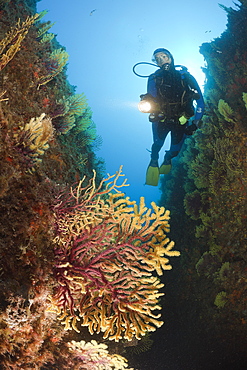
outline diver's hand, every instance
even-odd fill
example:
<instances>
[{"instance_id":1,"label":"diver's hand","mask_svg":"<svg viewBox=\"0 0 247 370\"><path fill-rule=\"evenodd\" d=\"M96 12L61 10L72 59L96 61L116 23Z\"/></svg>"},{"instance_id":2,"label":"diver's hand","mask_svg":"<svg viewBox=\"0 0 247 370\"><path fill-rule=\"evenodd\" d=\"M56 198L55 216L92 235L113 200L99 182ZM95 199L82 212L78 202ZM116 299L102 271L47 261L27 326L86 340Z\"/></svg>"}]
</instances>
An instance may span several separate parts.
<instances>
[{"instance_id":1,"label":"diver's hand","mask_svg":"<svg viewBox=\"0 0 247 370\"><path fill-rule=\"evenodd\" d=\"M151 94L147 93L145 94L141 94L140 97L141 101L144 100L155 101L155 99Z\"/></svg>"}]
</instances>

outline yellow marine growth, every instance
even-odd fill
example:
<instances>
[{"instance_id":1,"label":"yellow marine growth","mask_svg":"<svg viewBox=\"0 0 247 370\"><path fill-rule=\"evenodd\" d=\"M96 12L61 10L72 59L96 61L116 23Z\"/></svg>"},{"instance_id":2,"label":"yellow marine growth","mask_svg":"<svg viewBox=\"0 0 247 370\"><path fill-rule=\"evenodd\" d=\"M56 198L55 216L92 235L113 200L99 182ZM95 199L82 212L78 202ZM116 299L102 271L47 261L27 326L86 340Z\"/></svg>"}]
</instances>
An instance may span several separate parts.
<instances>
[{"instance_id":1,"label":"yellow marine growth","mask_svg":"<svg viewBox=\"0 0 247 370\"><path fill-rule=\"evenodd\" d=\"M222 291L218 293L215 299L214 304L219 308L223 308L227 302L227 295L225 291Z\"/></svg>"},{"instance_id":2,"label":"yellow marine growth","mask_svg":"<svg viewBox=\"0 0 247 370\"><path fill-rule=\"evenodd\" d=\"M73 354L79 360L81 365L87 366L86 369L115 370L135 370L132 368L128 368L128 361L123 357L117 354L111 355L108 351L108 345L101 343L97 343L94 339L90 342L81 341L77 342L73 340L67 344L70 350Z\"/></svg>"},{"instance_id":3,"label":"yellow marine growth","mask_svg":"<svg viewBox=\"0 0 247 370\"><path fill-rule=\"evenodd\" d=\"M21 23L20 18L14 27L12 27L10 31L6 34L5 38L0 41L0 72L15 55L20 49L21 45L21 43L25 37L29 29L35 21L39 18L39 14L35 14L35 15L31 17L27 17L25 21Z\"/></svg>"},{"instance_id":4,"label":"yellow marine growth","mask_svg":"<svg viewBox=\"0 0 247 370\"><path fill-rule=\"evenodd\" d=\"M236 120L234 113L234 112L230 106L229 106L227 102L226 102L222 99L220 99L218 104L218 108L219 112L224 118L227 122L235 122Z\"/></svg>"},{"instance_id":5,"label":"yellow marine growth","mask_svg":"<svg viewBox=\"0 0 247 370\"><path fill-rule=\"evenodd\" d=\"M43 155L45 150L49 148L49 146L48 141L52 138L53 134L53 129L52 125L51 120L50 118L45 118L45 113L42 113L40 117L32 118L29 123L25 125L24 130L24 131L28 132L29 148L36 151L37 155Z\"/></svg>"},{"instance_id":6,"label":"yellow marine growth","mask_svg":"<svg viewBox=\"0 0 247 370\"><path fill-rule=\"evenodd\" d=\"M40 117L31 118L30 122L25 125L22 131L18 132L15 136L16 146L19 146L19 150L21 148L23 153L31 159L32 167L37 163L41 161L40 155L41 157L49 147L49 142L53 137L54 131L50 117L46 117L45 113L41 113Z\"/></svg>"},{"instance_id":7,"label":"yellow marine growth","mask_svg":"<svg viewBox=\"0 0 247 370\"><path fill-rule=\"evenodd\" d=\"M174 242L170 241L166 234L169 230L169 211L152 203L152 209L148 209L145 205L144 198L141 198L139 206L121 193L119 188L126 186L126 180L118 186L117 181L122 175L121 168L116 174L105 179L96 188L95 175L89 185L83 187L83 181L68 195L62 197L55 208L57 228L57 235L54 241L55 245L56 260L55 275L59 285L53 297L50 298L51 304L50 310L56 312L66 329L74 329L78 331L79 321L82 326L87 326L91 334L103 332L103 337L112 340L118 341L123 338L131 341L135 336L138 340L149 331L154 331L164 323L160 319L160 314L154 314L153 311L160 310L159 297L164 294L159 291L164 285L152 272L162 275L163 270L168 270L172 268L169 262L169 257L181 255L178 251L173 251Z\"/></svg>"},{"instance_id":8,"label":"yellow marine growth","mask_svg":"<svg viewBox=\"0 0 247 370\"><path fill-rule=\"evenodd\" d=\"M247 108L247 93L243 92L243 94L242 95L245 106L246 110Z\"/></svg>"}]
</instances>

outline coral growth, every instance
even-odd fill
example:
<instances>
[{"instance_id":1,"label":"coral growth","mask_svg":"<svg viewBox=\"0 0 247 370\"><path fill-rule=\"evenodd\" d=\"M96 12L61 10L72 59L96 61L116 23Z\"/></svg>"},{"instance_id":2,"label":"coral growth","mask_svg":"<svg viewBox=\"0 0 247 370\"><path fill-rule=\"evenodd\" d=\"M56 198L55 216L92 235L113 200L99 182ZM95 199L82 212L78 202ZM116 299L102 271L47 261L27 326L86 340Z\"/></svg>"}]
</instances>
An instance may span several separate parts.
<instances>
[{"instance_id":1,"label":"coral growth","mask_svg":"<svg viewBox=\"0 0 247 370\"><path fill-rule=\"evenodd\" d=\"M29 29L39 16L40 15L36 14L35 15L31 17L27 17L27 19L21 23L20 18L14 27L10 30L0 42L0 56L1 54L0 63L0 71L12 60L16 53L20 50L21 44L27 33L28 33Z\"/></svg>"},{"instance_id":2,"label":"coral growth","mask_svg":"<svg viewBox=\"0 0 247 370\"><path fill-rule=\"evenodd\" d=\"M102 160L97 158L94 152L102 142L96 132L96 126L92 119L92 112L83 93L77 94L66 78L67 52L59 44L54 34L48 32L53 24L41 21L44 13L36 14L36 0L1 1L0 24L0 126L0 158L1 162L0 185L0 212L1 216L0 251L0 365L1 369L117 369L126 369L129 365L121 355L124 346L119 343L116 352L112 343L109 352L105 344L94 341L88 342L89 332L82 329L80 333L67 331L51 310L51 300L62 315L68 328L71 323L78 332L79 321L89 327L91 333L102 331L105 337L118 340L124 337L141 337L145 332L154 330L163 323L154 311L160 308L159 298L163 284L152 272L162 275L163 269L171 269L168 257L180 254L172 250L173 244L165 235L169 230L169 212L153 204L153 212L146 209L143 198L139 207L120 192L112 193L125 185L125 181L118 186L117 179L123 177L121 172L106 181L102 180L104 172Z\"/></svg>"},{"instance_id":3,"label":"coral growth","mask_svg":"<svg viewBox=\"0 0 247 370\"><path fill-rule=\"evenodd\" d=\"M41 86L46 84L56 77L63 69L66 64L68 60L69 56L67 52L61 48L59 49L55 49L50 55L49 59L46 63L47 74L43 76L38 77L37 80L37 87L39 90L40 86Z\"/></svg>"},{"instance_id":4,"label":"coral growth","mask_svg":"<svg viewBox=\"0 0 247 370\"><path fill-rule=\"evenodd\" d=\"M214 304L219 308L223 308L225 305L227 301L227 296L225 291L222 291L218 293L215 299Z\"/></svg>"},{"instance_id":5,"label":"coral growth","mask_svg":"<svg viewBox=\"0 0 247 370\"><path fill-rule=\"evenodd\" d=\"M41 157L49 147L49 141L53 138L54 132L51 119L46 117L44 112L40 117L32 118L29 123L25 124L25 126L20 128L14 135L15 145L16 150L23 155L26 159L25 163L28 163L29 170L33 168L36 163L41 162Z\"/></svg>"},{"instance_id":6,"label":"coral growth","mask_svg":"<svg viewBox=\"0 0 247 370\"><path fill-rule=\"evenodd\" d=\"M233 337L244 345L246 337L246 312L247 307L246 286L242 281L246 281L246 239L247 175L247 119L247 75L246 48L247 30L246 26L247 18L246 0L241 0L239 4L235 4L236 9L223 7L229 17L226 31L219 37L209 43L204 43L199 50L205 58L208 67L203 69L207 78L205 88L206 114L203 118L203 126L187 142L187 147L178 165L183 168L183 178L181 178L181 171L174 174L173 183L174 188L178 189L178 183L186 191L180 196L184 198L179 204L173 191L172 203L176 213L182 213L184 227L191 235L190 245L194 245L188 257L192 271L199 273L199 280L196 273L192 274L192 282L196 297L200 296L204 313L203 319L212 330L217 330L217 335L222 336L224 341L231 341ZM182 234L179 244L182 248L187 249ZM217 306L222 309L217 310Z\"/></svg>"},{"instance_id":7,"label":"coral growth","mask_svg":"<svg viewBox=\"0 0 247 370\"><path fill-rule=\"evenodd\" d=\"M79 364L79 370L85 364L88 370L98 370L96 369L106 370L110 369L115 370L134 370L126 367L128 366L127 361L124 357L115 354L114 355L110 355L107 349L107 345L102 343L98 343L94 340L90 341L92 342L88 342L82 341L78 342L72 341L67 344L71 352L72 351L75 358ZM73 369L77 369L76 363L74 361L73 365Z\"/></svg>"},{"instance_id":8,"label":"coral growth","mask_svg":"<svg viewBox=\"0 0 247 370\"><path fill-rule=\"evenodd\" d=\"M61 187L65 187L84 175L88 177L93 174L93 168L98 171L99 179L102 175L93 148L94 143L92 138L96 138L95 127L91 133L92 115L85 115L86 110L90 111L83 94L75 94L74 88L66 81L65 68L67 55L55 39L54 35L46 37L49 26L41 22L42 16L35 13L36 2L32 0L21 1L1 2L0 26L0 126L0 158L1 162L0 185L0 211L1 215L0 252L0 287L1 291L0 310L0 369L47 369L54 368L67 369L64 359L73 361L73 355L66 344L69 340L63 327L56 319L55 315L47 312L47 298L51 293L55 282L53 278L54 253L52 241L54 237L54 216L52 210L55 196ZM54 108L61 100L69 103L71 114L76 118L71 131L61 137L56 125L60 119L54 117ZM84 160L77 164L82 155ZM79 135L82 145L78 139ZM84 363L83 368L88 365Z\"/></svg>"},{"instance_id":9,"label":"coral growth","mask_svg":"<svg viewBox=\"0 0 247 370\"><path fill-rule=\"evenodd\" d=\"M88 124L87 120L83 120L82 117L85 113L86 109L88 109L87 102L86 98L84 94L74 94L66 99L59 101L52 115L56 129L60 132L64 134L68 133L73 127L79 128L83 131L87 128ZM76 122L80 116L82 123ZM59 117L56 125L56 118Z\"/></svg>"},{"instance_id":10,"label":"coral growth","mask_svg":"<svg viewBox=\"0 0 247 370\"><path fill-rule=\"evenodd\" d=\"M81 325L88 327L91 334L102 331L105 337L117 341L123 338L130 340L134 337L139 339L148 331L153 331L164 323L158 320L161 315L156 315L151 312L160 309L158 298L163 294L158 291L164 285L150 272L155 271L158 275L162 275L162 270L170 270L171 266L167 257L178 256L180 252L172 250L174 243L167 238L166 234L169 230L169 213L163 207L159 208L153 203L153 212L145 206L143 198L139 207L117 191L119 187L126 186L125 181L118 186L117 181L122 176L121 169L114 177L110 177L102 181L97 189L94 177L90 185L83 187L83 181L66 196L61 198L55 208L57 227L57 235L54 241L55 245L56 260L55 275L59 285L55 296L51 298L52 305L50 310L57 313L67 329L72 329L79 331L77 321L82 320ZM103 184L108 181L104 190ZM110 192L114 190L118 192L114 194Z\"/></svg>"},{"instance_id":11,"label":"coral growth","mask_svg":"<svg viewBox=\"0 0 247 370\"><path fill-rule=\"evenodd\" d=\"M60 177L60 181L72 182L86 174L90 178L92 174L92 167L103 173L102 160L95 157L94 150L101 142L96 133L95 125L92 119L92 113L86 101L84 94L75 94L74 88L67 82L65 73L68 55L54 37L50 37L49 30L53 25L49 22L42 22L42 18L45 13L37 14L30 14L35 8L32 0L30 0L31 8L25 4L20 5L17 10L14 4L4 4L1 19L7 19L2 25L0 33L0 40L3 70L0 76L0 98L2 113L6 122L2 138L4 145L10 149L15 143L19 156L9 150L5 158L11 158L15 164L15 167L32 168L42 159L42 167L51 178ZM34 117L39 117L44 113L49 118L54 129L50 142L48 151L45 147L45 155L36 155L38 150L29 149L26 140L25 130L20 131ZM45 42L43 38L47 34ZM60 137L61 132L65 135Z\"/></svg>"}]
</instances>

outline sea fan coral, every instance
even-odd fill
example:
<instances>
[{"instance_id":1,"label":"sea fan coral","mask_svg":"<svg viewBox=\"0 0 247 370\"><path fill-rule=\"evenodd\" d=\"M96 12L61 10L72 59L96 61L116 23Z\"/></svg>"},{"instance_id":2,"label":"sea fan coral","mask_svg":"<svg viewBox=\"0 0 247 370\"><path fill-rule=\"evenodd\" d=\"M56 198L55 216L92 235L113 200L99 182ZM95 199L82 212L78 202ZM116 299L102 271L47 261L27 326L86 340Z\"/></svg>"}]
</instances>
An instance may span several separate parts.
<instances>
[{"instance_id":1,"label":"sea fan coral","mask_svg":"<svg viewBox=\"0 0 247 370\"><path fill-rule=\"evenodd\" d=\"M52 33L48 33L48 30L56 23L51 23L49 20L48 22L39 24L38 35L37 39L40 40L41 43L50 42L55 36L56 35Z\"/></svg>"},{"instance_id":2,"label":"sea fan coral","mask_svg":"<svg viewBox=\"0 0 247 370\"><path fill-rule=\"evenodd\" d=\"M74 94L68 98L64 101L61 100L57 103L59 104L56 108L57 112L54 112L54 117L59 117L59 119L55 120L55 126L57 130L63 134L67 134L73 127L77 125L76 118L81 117L79 122L84 121L84 115L85 117L85 127L87 123L87 118L88 114L86 114L86 110L90 110L87 104L87 100L84 94ZM83 130L82 123L80 125ZM91 122L91 116L90 119Z\"/></svg>"},{"instance_id":3,"label":"sea fan coral","mask_svg":"<svg viewBox=\"0 0 247 370\"><path fill-rule=\"evenodd\" d=\"M154 270L160 276L163 270L168 270L172 268L167 257L174 256L179 256L180 252L172 250L174 243L167 238L166 234L169 230L169 212L153 203L153 210L147 208L142 197L139 207L117 189L127 184L117 185L117 181L122 174L121 170L114 175L104 179L97 189L94 177L89 185L82 188L82 183L76 188L72 190L70 195L59 203L55 208L57 223L57 235L55 239L56 266L55 273L59 286L55 294L51 299L51 310L60 315L59 319L64 323L66 329L72 328L78 331L76 322L82 320L81 325L88 326L90 333L104 331L104 337L118 341L122 338L130 340L134 337L139 339L148 331L153 331L164 323L158 320L160 315L152 314L154 310L159 310L158 299L162 295L159 291L163 286L159 279L151 274ZM107 179L106 189L102 189ZM115 189L115 194L111 193Z\"/></svg>"},{"instance_id":4,"label":"sea fan coral","mask_svg":"<svg viewBox=\"0 0 247 370\"><path fill-rule=\"evenodd\" d=\"M69 56L67 52L61 48L59 49L55 49L51 54L48 62L46 63L47 73L46 75L39 78L38 81L38 89L39 89L41 85L45 85L46 84L50 81L62 71L68 60Z\"/></svg>"},{"instance_id":5,"label":"sea fan coral","mask_svg":"<svg viewBox=\"0 0 247 370\"><path fill-rule=\"evenodd\" d=\"M234 113L232 109L228 104L227 102L226 102L222 99L220 99L218 105L218 109L220 113L224 118L226 121L231 122L235 122L235 120Z\"/></svg>"}]
</instances>

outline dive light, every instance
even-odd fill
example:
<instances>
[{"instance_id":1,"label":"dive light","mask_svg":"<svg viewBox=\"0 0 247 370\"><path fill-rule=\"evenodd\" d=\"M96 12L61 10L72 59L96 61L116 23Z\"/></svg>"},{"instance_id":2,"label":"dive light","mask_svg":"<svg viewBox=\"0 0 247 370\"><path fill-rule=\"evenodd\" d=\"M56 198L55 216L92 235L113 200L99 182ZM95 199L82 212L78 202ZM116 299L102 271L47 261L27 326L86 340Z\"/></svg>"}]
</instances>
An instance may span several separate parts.
<instances>
[{"instance_id":1,"label":"dive light","mask_svg":"<svg viewBox=\"0 0 247 370\"><path fill-rule=\"evenodd\" d=\"M138 104L138 108L140 112L145 113L150 113L152 110L152 104L147 100L141 100Z\"/></svg>"},{"instance_id":2,"label":"dive light","mask_svg":"<svg viewBox=\"0 0 247 370\"><path fill-rule=\"evenodd\" d=\"M158 104L154 101L152 96L149 94L144 94L140 95L141 100L138 104L138 108L140 112L145 113L149 113L154 112L158 110Z\"/></svg>"}]
</instances>

